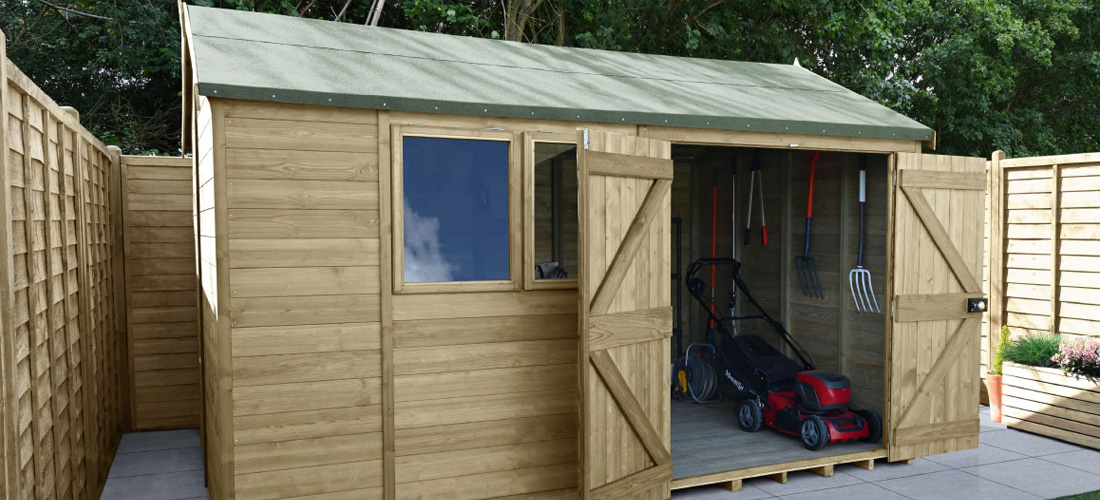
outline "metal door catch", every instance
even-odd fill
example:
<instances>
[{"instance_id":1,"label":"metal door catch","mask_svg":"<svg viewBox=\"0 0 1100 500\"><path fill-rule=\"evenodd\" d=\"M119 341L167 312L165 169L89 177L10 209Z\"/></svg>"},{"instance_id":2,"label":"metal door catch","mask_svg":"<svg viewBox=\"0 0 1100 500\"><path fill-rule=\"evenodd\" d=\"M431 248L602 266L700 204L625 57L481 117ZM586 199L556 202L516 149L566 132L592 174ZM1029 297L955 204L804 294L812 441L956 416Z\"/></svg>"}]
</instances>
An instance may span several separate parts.
<instances>
[{"instance_id":1,"label":"metal door catch","mask_svg":"<svg viewBox=\"0 0 1100 500\"><path fill-rule=\"evenodd\" d=\"M967 298L967 309L968 313L982 313L987 312L988 308L988 299L983 297L977 298Z\"/></svg>"}]
</instances>

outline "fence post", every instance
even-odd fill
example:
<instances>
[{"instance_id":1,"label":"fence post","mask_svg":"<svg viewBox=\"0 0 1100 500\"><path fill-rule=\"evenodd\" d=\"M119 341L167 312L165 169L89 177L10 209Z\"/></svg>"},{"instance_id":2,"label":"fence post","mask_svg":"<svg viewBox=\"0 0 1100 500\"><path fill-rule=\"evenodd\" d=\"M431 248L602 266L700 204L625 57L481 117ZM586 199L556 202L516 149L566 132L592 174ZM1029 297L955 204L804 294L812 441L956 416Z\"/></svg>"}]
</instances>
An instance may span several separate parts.
<instances>
[{"instance_id":1,"label":"fence post","mask_svg":"<svg viewBox=\"0 0 1100 500\"><path fill-rule=\"evenodd\" d=\"M990 221L990 247L988 260L989 272L989 333L987 339L987 366L992 367L993 357L997 347L1000 329L1005 322L1005 236L1004 183L1005 185L1004 172L1001 162L1005 157L1004 151L999 150L992 153L990 168L990 190L989 199Z\"/></svg>"},{"instance_id":2,"label":"fence post","mask_svg":"<svg viewBox=\"0 0 1100 500\"><path fill-rule=\"evenodd\" d=\"M1052 211L1051 262L1050 301L1050 333L1058 333L1059 298L1060 294L1059 277L1060 270L1059 261L1060 235L1061 179L1060 164L1052 164L1052 188L1051 195Z\"/></svg>"},{"instance_id":3,"label":"fence post","mask_svg":"<svg viewBox=\"0 0 1100 500\"><path fill-rule=\"evenodd\" d=\"M14 380L15 376L13 334L14 329L13 246L11 241L12 219L8 171L8 150L7 141L8 111L6 35L0 30L0 329L3 333L0 337L0 376L2 383L0 390L0 434L3 439L3 447L0 451L1 480L0 491L8 498L17 498L21 492L17 443L19 437L15 435L14 420L18 414L14 392Z\"/></svg>"}]
</instances>

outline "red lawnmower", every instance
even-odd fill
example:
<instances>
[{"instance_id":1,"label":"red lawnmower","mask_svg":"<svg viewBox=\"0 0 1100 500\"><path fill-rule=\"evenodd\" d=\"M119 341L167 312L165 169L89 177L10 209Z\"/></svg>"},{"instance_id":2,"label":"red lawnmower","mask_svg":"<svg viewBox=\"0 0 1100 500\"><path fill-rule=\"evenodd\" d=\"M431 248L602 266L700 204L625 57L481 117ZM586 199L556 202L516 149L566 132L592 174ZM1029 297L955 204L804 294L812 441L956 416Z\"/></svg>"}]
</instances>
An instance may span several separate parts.
<instances>
[{"instance_id":1,"label":"red lawnmower","mask_svg":"<svg viewBox=\"0 0 1100 500\"><path fill-rule=\"evenodd\" d=\"M686 283L688 290L704 308L713 322L716 335L709 343L692 344L677 368L676 393L689 395L698 402L715 402L700 400L699 393L716 388L722 396L738 402L738 423L744 431L756 432L766 425L786 434L800 437L805 447L816 451L833 442L855 440L874 443L881 439L882 425L880 415L872 409L849 410L851 381L845 375L816 369L809 355L780 323L768 315L753 297L740 275L741 262L728 258L704 258L694 262L688 267ZM698 275L703 268L731 268L736 290L758 311L757 315L721 317L705 294L707 286ZM746 334L734 335L727 326L738 320L762 320L770 324L802 364L796 363L760 337Z\"/></svg>"}]
</instances>

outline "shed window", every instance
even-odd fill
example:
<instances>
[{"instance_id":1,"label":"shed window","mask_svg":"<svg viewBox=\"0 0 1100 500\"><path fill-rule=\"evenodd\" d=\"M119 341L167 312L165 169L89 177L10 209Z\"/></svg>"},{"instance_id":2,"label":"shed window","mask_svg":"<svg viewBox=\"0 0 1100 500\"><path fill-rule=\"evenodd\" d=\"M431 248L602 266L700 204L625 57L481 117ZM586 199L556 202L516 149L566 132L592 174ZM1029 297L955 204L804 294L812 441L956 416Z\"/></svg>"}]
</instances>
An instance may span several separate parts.
<instances>
[{"instance_id":1,"label":"shed window","mask_svg":"<svg viewBox=\"0 0 1100 500\"><path fill-rule=\"evenodd\" d=\"M502 141L407 136L402 138L403 162L402 170L403 208L403 259L404 281L408 283L497 281L510 280L509 216L509 143Z\"/></svg>"},{"instance_id":2,"label":"shed window","mask_svg":"<svg viewBox=\"0 0 1100 500\"><path fill-rule=\"evenodd\" d=\"M534 280L554 280L575 279L578 275L578 203L577 152L575 144L535 142L534 147L534 194L533 224L534 228Z\"/></svg>"}]
</instances>

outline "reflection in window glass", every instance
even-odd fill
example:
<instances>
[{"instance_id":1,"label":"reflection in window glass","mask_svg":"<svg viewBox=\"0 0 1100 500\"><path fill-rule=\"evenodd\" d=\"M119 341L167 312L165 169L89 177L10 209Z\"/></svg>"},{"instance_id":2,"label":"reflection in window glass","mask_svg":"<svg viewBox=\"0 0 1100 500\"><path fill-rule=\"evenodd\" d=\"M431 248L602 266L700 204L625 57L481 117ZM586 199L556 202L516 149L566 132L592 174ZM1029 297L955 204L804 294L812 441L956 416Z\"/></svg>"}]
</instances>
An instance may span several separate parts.
<instances>
[{"instance_id":1,"label":"reflection in window glass","mask_svg":"<svg viewBox=\"0 0 1100 500\"><path fill-rule=\"evenodd\" d=\"M576 278L578 266L578 196L576 154L576 146L569 144L535 143L534 190L535 279L555 279Z\"/></svg>"},{"instance_id":2,"label":"reflection in window glass","mask_svg":"<svg viewBox=\"0 0 1100 500\"><path fill-rule=\"evenodd\" d=\"M509 260L508 143L499 141L410 137L403 137L403 182L404 278L407 283L502 280L509 280Z\"/></svg>"}]
</instances>

